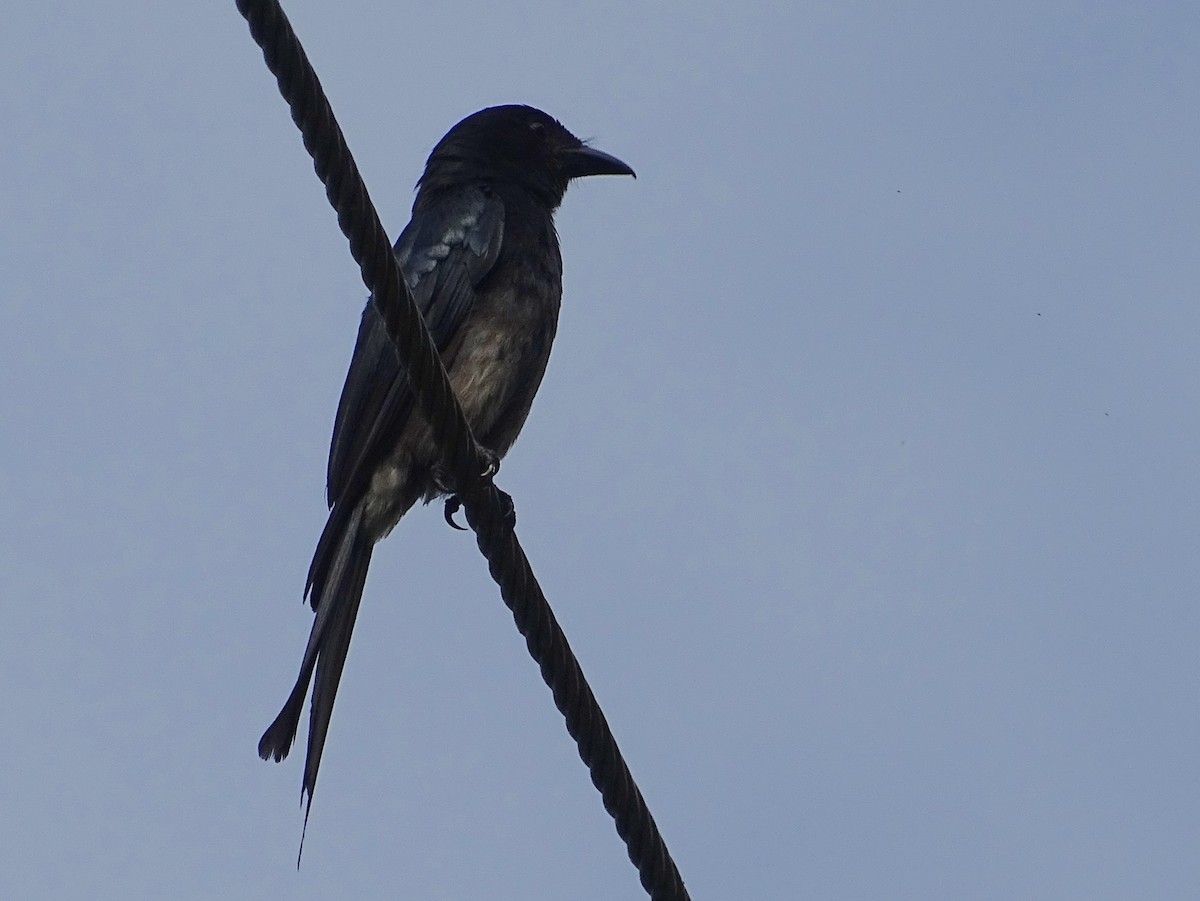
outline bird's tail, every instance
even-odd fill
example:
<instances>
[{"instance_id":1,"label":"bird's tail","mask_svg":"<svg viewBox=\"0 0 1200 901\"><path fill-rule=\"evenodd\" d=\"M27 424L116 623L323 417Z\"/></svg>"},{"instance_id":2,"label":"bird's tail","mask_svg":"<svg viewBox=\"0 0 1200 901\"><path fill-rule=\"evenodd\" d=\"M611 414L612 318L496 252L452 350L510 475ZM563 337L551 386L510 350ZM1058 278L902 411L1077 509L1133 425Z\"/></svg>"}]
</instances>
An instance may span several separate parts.
<instances>
[{"instance_id":1,"label":"bird's tail","mask_svg":"<svg viewBox=\"0 0 1200 901\"><path fill-rule=\"evenodd\" d=\"M334 505L320 540L310 569L308 588L316 614L297 680L280 713L262 736L258 748L260 758L279 761L286 757L295 739L305 696L314 673L309 732L303 789L310 807L333 705L362 595L374 543L363 526L363 508L361 503L348 513Z\"/></svg>"}]
</instances>

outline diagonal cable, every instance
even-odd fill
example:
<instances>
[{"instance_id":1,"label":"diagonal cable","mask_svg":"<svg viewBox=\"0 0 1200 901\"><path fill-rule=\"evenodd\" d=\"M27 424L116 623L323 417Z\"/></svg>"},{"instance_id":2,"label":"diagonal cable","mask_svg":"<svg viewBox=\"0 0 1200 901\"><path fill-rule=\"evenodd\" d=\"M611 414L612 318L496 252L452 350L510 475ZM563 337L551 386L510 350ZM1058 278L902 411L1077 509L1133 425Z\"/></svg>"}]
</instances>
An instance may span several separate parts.
<instances>
[{"instance_id":1,"label":"diagonal cable","mask_svg":"<svg viewBox=\"0 0 1200 901\"><path fill-rule=\"evenodd\" d=\"M399 269L387 237L317 77L277 0L237 0L237 4L276 79L310 155L389 337L396 346L420 409L430 425L464 504L466 516L507 606L546 682L598 790L648 894L655 901L689 901L681 876L633 779L598 704L512 530L505 521L505 511L497 489L483 473L492 461L475 439L454 396L443 365Z\"/></svg>"}]
</instances>

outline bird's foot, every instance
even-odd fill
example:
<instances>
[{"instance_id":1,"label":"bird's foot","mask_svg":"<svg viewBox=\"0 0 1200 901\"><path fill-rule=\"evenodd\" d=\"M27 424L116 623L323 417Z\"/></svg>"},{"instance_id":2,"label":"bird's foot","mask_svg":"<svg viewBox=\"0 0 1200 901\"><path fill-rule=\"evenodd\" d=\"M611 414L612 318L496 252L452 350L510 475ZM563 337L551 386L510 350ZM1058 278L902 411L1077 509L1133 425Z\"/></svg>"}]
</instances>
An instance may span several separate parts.
<instances>
[{"instance_id":1,"label":"bird's foot","mask_svg":"<svg viewBox=\"0 0 1200 901\"><path fill-rule=\"evenodd\" d=\"M445 522L455 529L464 531L468 529L454 521L454 515L464 506L456 490L453 479L443 465L439 463L431 468L430 477L439 493L449 495L445 503L444 514ZM481 456L484 463L484 470L479 474L481 478L489 480L499 471L500 456L488 448L480 446ZM496 489L501 501L502 520L510 529L515 525L515 507L510 496L504 492Z\"/></svg>"},{"instance_id":2,"label":"bird's foot","mask_svg":"<svg viewBox=\"0 0 1200 901\"><path fill-rule=\"evenodd\" d=\"M501 513L501 519L507 528L511 529L515 528L516 521L515 506L511 496L507 493L497 488L496 490L499 501ZM457 530L466 531L467 527L461 526L454 520L454 516L463 506L461 499L456 493L446 499L444 509L444 518L448 525Z\"/></svg>"},{"instance_id":3,"label":"bird's foot","mask_svg":"<svg viewBox=\"0 0 1200 901\"><path fill-rule=\"evenodd\" d=\"M453 494L457 491L455 481L450 471L441 461L430 466L429 477L439 494ZM488 448L480 446L481 457L484 465L479 477L483 479L491 479L498 473L500 466L500 456Z\"/></svg>"}]
</instances>

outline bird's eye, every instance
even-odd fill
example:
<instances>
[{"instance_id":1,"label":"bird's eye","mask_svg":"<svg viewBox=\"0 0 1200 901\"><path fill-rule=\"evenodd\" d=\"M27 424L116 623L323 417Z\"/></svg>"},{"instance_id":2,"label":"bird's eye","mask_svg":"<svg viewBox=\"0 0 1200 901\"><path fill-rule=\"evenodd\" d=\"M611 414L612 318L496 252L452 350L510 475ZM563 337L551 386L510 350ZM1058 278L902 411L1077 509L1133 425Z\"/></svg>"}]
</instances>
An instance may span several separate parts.
<instances>
[{"instance_id":1,"label":"bird's eye","mask_svg":"<svg viewBox=\"0 0 1200 901\"><path fill-rule=\"evenodd\" d=\"M529 124L530 131L539 138L545 138L546 134L546 129L544 124L538 121L534 121Z\"/></svg>"}]
</instances>

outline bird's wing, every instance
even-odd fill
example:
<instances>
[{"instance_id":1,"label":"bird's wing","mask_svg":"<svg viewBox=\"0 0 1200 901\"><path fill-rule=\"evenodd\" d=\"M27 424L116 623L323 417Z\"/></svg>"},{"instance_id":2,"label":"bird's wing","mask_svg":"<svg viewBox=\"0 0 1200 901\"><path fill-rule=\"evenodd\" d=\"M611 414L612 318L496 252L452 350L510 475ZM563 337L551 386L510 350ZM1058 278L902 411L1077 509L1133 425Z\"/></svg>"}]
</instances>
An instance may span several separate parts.
<instances>
[{"instance_id":1,"label":"bird's wing","mask_svg":"<svg viewBox=\"0 0 1200 901\"><path fill-rule=\"evenodd\" d=\"M444 353L474 303L476 288L487 275L499 255L504 229L504 204L481 187L472 187L438 200L418 210L396 243L395 252L403 273L439 352ZM327 491L330 507L344 499L353 486L360 492L376 466L392 452L412 412L413 397L397 355L370 300L364 311L355 348L335 420L327 474Z\"/></svg>"}]
</instances>

